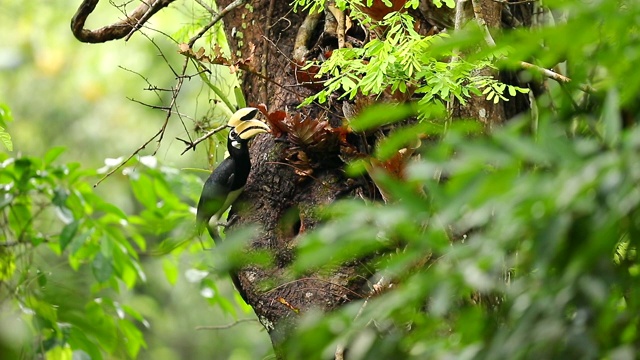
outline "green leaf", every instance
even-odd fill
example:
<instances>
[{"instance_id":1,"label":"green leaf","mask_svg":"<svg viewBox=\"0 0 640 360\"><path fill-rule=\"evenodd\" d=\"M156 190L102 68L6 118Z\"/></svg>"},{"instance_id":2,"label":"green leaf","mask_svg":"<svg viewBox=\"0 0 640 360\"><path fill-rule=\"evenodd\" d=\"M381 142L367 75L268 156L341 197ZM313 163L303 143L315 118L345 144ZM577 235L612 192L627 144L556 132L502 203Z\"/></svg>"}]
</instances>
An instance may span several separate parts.
<instances>
[{"instance_id":1,"label":"green leaf","mask_svg":"<svg viewBox=\"0 0 640 360\"><path fill-rule=\"evenodd\" d=\"M105 256L102 252L98 252L94 259L92 263L92 271L95 277L98 282L105 282L109 280L113 274L113 270L112 259Z\"/></svg>"},{"instance_id":2,"label":"green leaf","mask_svg":"<svg viewBox=\"0 0 640 360\"><path fill-rule=\"evenodd\" d=\"M8 251L4 248L0 248L0 281L6 282L12 278L16 269L15 256L14 254Z\"/></svg>"},{"instance_id":3,"label":"green leaf","mask_svg":"<svg viewBox=\"0 0 640 360\"><path fill-rule=\"evenodd\" d=\"M156 195L154 191L153 181L145 174L139 174L138 178L131 181L132 189L137 200L147 208L150 209L155 209L157 206L157 199Z\"/></svg>"},{"instance_id":4,"label":"green leaf","mask_svg":"<svg viewBox=\"0 0 640 360\"><path fill-rule=\"evenodd\" d=\"M13 151L13 145L10 134L6 132L4 128L0 126L0 142L6 147L8 151Z\"/></svg>"},{"instance_id":5,"label":"green leaf","mask_svg":"<svg viewBox=\"0 0 640 360\"><path fill-rule=\"evenodd\" d=\"M178 279L179 271L178 267L175 261L165 258L162 262L163 271L164 271L166 279L171 285L175 285Z\"/></svg>"},{"instance_id":6,"label":"green leaf","mask_svg":"<svg viewBox=\"0 0 640 360\"><path fill-rule=\"evenodd\" d=\"M368 107L354 119L353 119L350 124L354 131L362 131L372 129L384 125L394 123L415 115L416 110L414 105L410 103L404 104L378 104Z\"/></svg>"},{"instance_id":7,"label":"green leaf","mask_svg":"<svg viewBox=\"0 0 640 360\"><path fill-rule=\"evenodd\" d=\"M59 240L60 250L64 251L68 244L72 241L74 237L77 232L80 222L81 221L75 220L65 226L62 230L60 234Z\"/></svg>"},{"instance_id":8,"label":"green leaf","mask_svg":"<svg viewBox=\"0 0 640 360\"><path fill-rule=\"evenodd\" d=\"M36 271L36 273L38 284L41 287L45 287L47 283L47 277L45 273L39 268Z\"/></svg>"},{"instance_id":9,"label":"green leaf","mask_svg":"<svg viewBox=\"0 0 640 360\"><path fill-rule=\"evenodd\" d=\"M73 355L73 360L79 359L83 359L100 360L103 358L97 345L89 339L83 330L76 326L72 326L69 333L68 342L74 350ZM96 340L100 341L103 339L98 336Z\"/></svg>"},{"instance_id":10,"label":"green leaf","mask_svg":"<svg viewBox=\"0 0 640 360\"><path fill-rule=\"evenodd\" d=\"M68 347L55 346L46 352L46 359L67 360L75 360L72 349Z\"/></svg>"},{"instance_id":11,"label":"green leaf","mask_svg":"<svg viewBox=\"0 0 640 360\"><path fill-rule=\"evenodd\" d=\"M208 72L201 66L199 66L199 76L207 85L221 100L226 106L231 113L235 113L236 109L222 90L211 82L207 76Z\"/></svg>"},{"instance_id":12,"label":"green leaf","mask_svg":"<svg viewBox=\"0 0 640 360\"><path fill-rule=\"evenodd\" d=\"M107 202L99 202L99 203L95 205L95 210L103 211L107 214L115 215L118 218L123 220L127 220L127 214L122 210L116 206Z\"/></svg>"},{"instance_id":13,"label":"green leaf","mask_svg":"<svg viewBox=\"0 0 640 360\"><path fill-rule=\"evenodd\" d=\"M55 147L51 149L44 155L43 160L46 166L54 162L66 149L65 147Z\"/></svg>"},{"instance_id":14,"label":"green leaf","mask_svg":"<svg viewBox=\"0 0 640 360\"><path fill-rule=\"evenodd\" d=\"M619 144L621 136L620 137L622 126L622 119L620 114L619 97L618 91L616 89L612 89L607 93L601 117L601 120L603 124L603 135L604 141L610 146L615 146Z\"/></svg>"},{"instance_id":15,"label":"green leaf","mask_svg":"<svg viewBox=\"0 0 640 360\"><path fill-rule=\"evenodd\" d=\"M95 230L95 228L93 228L88 231L84 232L79 235L74 237L70 244L68 244L69 253L72 255L76 254L81 247L85 245L86 241L92 236Z\"/></svg>"},{"instance_id":16,"label":"green leaf","mask_svg":"<svg viewBox=\"0 0 640 360\"><path fill-rule=\"evenodd\" d=\"M1 125L5 126L6 122L14 121L13 120L12 114L10 109L6 104L0 103L0 125Z\"/></svg>"},{"instance_id":17,"label":"green leaf","mask_svg":"<svg viewBox=\"0 0 640 360\"><path fill-rule=\"evenodd\" d=\"M342 86L345 92L346 91L350 91L356 87L356 83L351 79L348 77L346 76L342 78Z\"/></svg>"},{"instance_id":18,"label":"green leaf","mask_svg":"<svg viewBox=\"0 0 640 360\"><path fill-rule=\"evenodd\" d=\"M247 106L246 101L241 88L237 86L235 88L234 86L234 91L236 103L238 108L243 108Z\"/></svg>"},{"instance_id":19,"label":"green leaf","mask_svg":"<svg viewBox=\"0 0 640 360\"><path fill-rule=\"evenodd\" d=\"M137 356L141 347L147 347L142 333L132 322L125 320L119 321L119 328L123 335L124 336L127 353L133 359L137 358Z\"/></svg>"}]
</instances>

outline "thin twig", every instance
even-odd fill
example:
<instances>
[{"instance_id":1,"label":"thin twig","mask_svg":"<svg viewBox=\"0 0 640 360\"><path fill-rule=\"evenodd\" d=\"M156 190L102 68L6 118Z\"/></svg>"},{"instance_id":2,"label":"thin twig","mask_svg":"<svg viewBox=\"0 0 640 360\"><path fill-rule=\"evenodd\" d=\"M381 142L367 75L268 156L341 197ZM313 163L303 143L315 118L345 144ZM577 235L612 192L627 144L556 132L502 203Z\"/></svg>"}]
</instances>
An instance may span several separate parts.
<instances>
[{"instance_id":1,"label":"thin twig","mask_svg":"<svg viewBox=\"0 0 640 360\"><path fill-rule=\"evenodd\" d=\"M353 320L354 323L361 315L365 308L368 304L369 300L375 295L379 293L381 288L382 288L386 277L382 276L377 283L372 286L372 289L368 295L365 299L362 305L359 309ZM339 343L336 348L335 355L335 360L344 359L345 346L343 343Z\"/></svg>"},{"instance_id":2,"label":"thin twig","mask_svg":"<svg viewBox=\"0 0 640 360\"><path fill-rule=\"evenodd\" d=\"M519 66L524 69L534 71L539 73L546 77L554 80L561 84L566 84L572 81L571 79L565 76L548 69L523 61L518 61ZM479 5L479 0L472 0L474 15L477 22L483 31L484 33L485 42L491 47L497 47L496 43L491 34L488 26L481 12L481 9ZM584 84L579 84L579 89L587 93L594 93L595 89L588 85ZM458 0L462 2L466 0Z\"/></svg>"},{"instance_id":3,"label":"thin twig","mask_svg":"<svg viewBox=\"0 0 640 360\"><path fill-rule=\"evenodd\" d=\"M203 2L205 1L199 0L195 0L196 2L197 3L207 10L210 14L214 16L216 15L216 11L211 7L207 4Z\"/></svg>"},{"instance_id":4,"label":"thin twig","mask_svg":"<svg viewBox=\"0 0 640 360\"><path fill-rule=\"evenodd\" d=\"M193 37L189 40L188 45L191 48L197 40L201 38L206 32L231 11L235 9L244 4L247 0L235 0L222 10L205 26Z\"/></svg>"},{"instance_id":5,"label":"thin twig","mask_svg":"<svg viewBox=\"0 0 640 360\"><path fill-rule=\"evenodd\" d=\"M270 0L268 9L266 19L263 37L263 57L261 71L260 71L262 75L267 76L267 67L269 63L269 56L270 54L268 44L268 37L270 33L272 19L275 6L275 0ZM269 99L268 92L268 83L263 83L261 87L261 93L262 97L265 102Z\"/></svg>"},{"instance_id":6,"label":"thin twig","mask_svg":"<svg viewBox=\"0 0 640 360\"><path fill-rule=\"evenodd\" d=\"M154 85L152 85L148 78L141 74L137 72L119 65L118 67L126 71L139 76L141 78L149 85L148 90L150 90L154 92L160 101L162 98L158 90L164 90L165 89L161 89Z\"/></svg>"},{"instance_id":7,"label":"thin twig","mask_svg":"<svg viewBox=\"0 0 640 360\"><path fill-rule=\"evenodd\" d=\"M165 112L169 112L169 113L178 115L180 117L184 117L190 120L194 121L195 119L189 115L182 113L178 111L174 110L167 106L152 105L136 99L128 97L125 98L128 100L155 110L160 110ZM173 91L173 89L169 89L165 91Z\"/></svg>"},{"instance_id":8,"label":"thin twig","mask_svg":"<svg viewBox=\"0 0 640 360\"><path fill-rule=\"evenodd\" d=\"M478 0L472 0L472 6L474 14L476 21L483 30L485 37L485 42L491 47L496 47L496 43L491 34L488 26L483 16L481 7Z\"/></svg>"},{"instance_id":9,"label":"thin twig","mask_svg":"<svg viewBox=\"0 0 640 360\"><path fill-rule=\"evenodd\" d=\"M519 65L524 69L533 70L542 74L547 77L555 80L561 83L568 83L572 80L567 77L548 69L540 67L524 61L519 61Z\"/></svg>"},{"instance_id":10,"label":"thin twig","mask_svg":"<svg viewBox=\"0 0 640 360\"><path fill-rule=\"evenodd\" d=\"M132 27L130 31L124 39L125 42L129 40L134 33L141 28L144 23L150 19L152 15L159 10L160 6L162 6L161 2L156 2L152 4L151 4L147 10L142 17L138 19L134 26Z\"/></svg>"},{"instance_id":11,"label":"thin twig","mask_svg":"<svg viewBox=\"0 0 640 360\"><path fill-rule=\"evenodd\" d=\"M190 142L186 141L182 139L177 139L179 140L187 144L189 144L188 145L185 150L181 153L181 155L185 154L188 150L193 149L195 150L196 145L203 141L207 139L216 133L226 128L228 126L226 125L222 125L218 127L209 131L202 136L197 139Z\"/></svg>"},{"instance_id":12,"label":"thin twig","mask_svg":"<svg viewBox=\"0 0 640 360\"><path fill-rule=\"evenodd\" d=\"M170 111L171 109L170 107L166 106L159 105L155 105L149 104L144 102L130 97L126 97L127 100L137 103L144 106L152 109L166 111Z\"/></svg>"},{"instance_id":13,"label":"thin twig","mask_svg":"<svg viewBox=\"0 0 640 360\"><path fill-rule=\"evenodd\" d=\"M158 132L149 139L142 145L139 147L123 161L108 172L93 185L94 189L96 187L103 181L121 168L130 160L135 156L139 154L149 144L154 140L162 133L164 128L161 128Z\"/></svg>"},{"instance_id":14,"label":"thin twig","mask_svg":"<svg viewBox=\"0 0 640 360\"><path fill-rule=\"evenodd\" d=\"M175 70L171 65L171 63L166 57L161 49L155 41L155 40L142 31L141 34L147 38L154 46L158 51L159 55L165 60L165 62L169 68L176 78L180 76L178 74ZM166 36L173 40L170 36L161 32L159 32Z\"/></svg>"},{"instance_id":15,"label":"thin twig","mask_svg":"<svg viewBox=\"0 0 640 360\"><path fill-rule=\"evenodd\" d=\"M182 86L184 80L184 76L178 76L178 85L174 88L170 106L162 109L168 113L163 124L159 131L155 134L142 145L136 149L133 153L108 172L94 184L94 188L98 186L103 181L121 168L135 156L139 154L144 149L153 141L157 139L158 145L153 153L155 155L163 138L169 119L173 113L173 110L176 105L177 96ZM188 64L188 59L186 59L182 70L182 74L186 73L186 68Z\"/></svg>"},{"instance_id":16,"label":"thin twig","mask_svg":"<svg viewBox=\"0 0 640 360\"><path fill-rule=\"evenodd\" d=\"M177 112L177 98L184 82L184 76L180 76L179 75L177 84L174 89L173 93L167 114L164 122L162 126L159 138L157 141L158 144L152 155L155 155L159 148L163 139L165 131L174 108L176 108L176 114L181 117L178 110ZM186 57L181 73L183 75L187 72L186 71L189 62L187 57Z\"/></svg>"},{"instance_id":17,"label":"thin twig","mask_svg":"<svg viewBox=\"0 0 640 360\"><path fill-rule=\"evenodd\" d=\"M289 58L283 51L279 49L277 45L270 39L263 35L263 39L265 40L275 48L276 52L286 59L286 61L290 63L291 65L295 65L296 63L293 59Z\"/></svg>"},{"instance_id":18,"label":"thin twig","mask_svg":"<svg viewBox=\"0 0 640 360\"><path fill-rule=\"evenodd\" d=\"M356 296L359 298L363 298L364 296L344 286L324 279L307 277L303 278L294 280L286 282L275 287L263 293L263 295L267 295L279 289L298 282L307 281L316 281L335 286L340 288Z\"/></svg>"},{"instance_id":19,"label":"thin twig","mask_svg":"<svg viewBox=\"0 0 640 360\"><path fill-rule=\"evenodd\" d=\"M199 330L222 330L231 328L241 323L250 322L258 322L258 320L256 319L241 319L227 325L213 326L198 326L194 329Z\"/></svg>"},{"instance_id":20,"label":"thin twig","mask_svg":"<svg viewBox=\"0 0 640 360\"><path fill-rule=\"evenodd\" d=\"M505 5L516 5L529 3L533 3L539 1L537 0L527 0L513 1L513 2L506 0L492 0L492 1L504 4Z\"/></svg>"}]
</instances>

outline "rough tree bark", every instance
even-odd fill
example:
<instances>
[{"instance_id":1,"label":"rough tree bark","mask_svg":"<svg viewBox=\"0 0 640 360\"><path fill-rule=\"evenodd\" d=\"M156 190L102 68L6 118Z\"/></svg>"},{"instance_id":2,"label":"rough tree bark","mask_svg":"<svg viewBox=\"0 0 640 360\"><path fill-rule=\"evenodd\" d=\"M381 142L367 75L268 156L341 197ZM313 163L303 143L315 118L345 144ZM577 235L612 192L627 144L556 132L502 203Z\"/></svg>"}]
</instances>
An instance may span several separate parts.
<instances>
[{"instance_id":1,"label":"rough tree bark","mask_svg":"<svg viewBox=\"0 0 640 360\"><path fill-rule=\"evenodd\" d=\"M497 106L492 101L488 100L483 96L472 95L466 104L462 105L459 101L454 101L450 110L453 118L472 119L476 119L481 122L489 129L498 124L503 123L506 119L505 109L502 102ZM485 22L488 28L499 28L501 24L501 16L503 4L493 1L487 1L469 0L463 2L459 0L458 5L464 5L458 11L463 12L462 19L463 24L455 24L458 26L462 26L471 19L481 19L480 22ZM491 76L495 78L499 78L499 72L493 69L485 68L478 71L478 75Z\"/></svg>"},{"instance_id":2,"label":"rough tree bark","mask_svg":"<svg viewBox=\"0 0 640 360\"><path fill-rule=\"evenodd\" d=\"M73 34L79 41L87 43L102 43L107 41L116 40L124 38L128 39L133 33L141 28L155 13L171 4L174 0L154 0L147 2L143 2L139 5L124 19L116 23L94 30L89 30L84 28L88 16L93 12L99 1L100 0L83 0L71 21L71 29Z\"/></svg>"},{"instance_id":3,"label":"rough tree bark","mask_svg":"<svg viewBox=\"0 0 640 360\"><path fill-rule=\"evenodd\" d=\"M298 314L312 308L329 310L359 297L366 278L357 276L361 273L358 262L344 266L331 275L309 274L303 279L291 279L286 276L286 266L292 261L295 249L296 235L317 225L312 211L321 205L331 203L348 191L351 182L343 176L340 166L327 166L314 170L313 178L297 176L294 167L285 163L283 152L287 144L274 141L274 137L262 136L254 140L251 148L252 160L252 173L242 196L238 201L246 205L239 213L232 227L248 224L259 224L263 231L251 244L252 248L269 250L275 258L275 267L268 269L248 266L238 271L237 276L246 300L250 304L269 333L277 351L279 343L283 340ZM306 13L294 12L288 2L269 0L252 2L247 6L238 9L225 18L225 27L233 52L250 53L250 47L255 46L254 66L263 76L247 72L243 74L241 81L243 92L249 103L265 103L270 111L288 109L293 111L311 91L297 85L291 60L298 30L305 19ZM329 119L336 119L341 112L334 109L334 114L326 114ZM260 284L266 282L278 284L265 290ZM225 7L231 1L219 1L218 7ZM316 108L308 111L317 115L324 110ZM243 24L247 24L247 29L242 31ZM265 75L271 81L264 81ZM238 41L241 35L242 44Z\"/></svg>"},{"instance_id":4,"label":"rough tree bark","mask_svg":"<svg viewBox=\"0 0 640 360\"><path fill-rule=\"evenodd\" d=\"M286 164L284 153L288 144L274 141L271 136L261 136L254 140L251 150L253 169L244 193L239 200L246 205L238 211L231 228L249 224L258 224L263 231L251 244L251 248L268 250L275 256L275 267L267 269L247 265L236 273L246 300L253 308L270 335L277 352L279 343L284 339L298 314L312 308L318 308L326 311L369 294L365 281L369 275L358 261L346 264L331 274L308 274L302 279L289 279L285 268L293 259L297 235L315 226L314 209L321 205L330 203L341 197L354 195L353 182L344 176L340 163L325 163L314 169L312 178L299 176L291 164ZM261 0L235 10L225 18L225 28L233 52L250 53L250 47L255 46L254 69L260 73L243 72L241 86L249 103L265 103L270 111L288 109L293 112L304 97L313 93L308 87L297 85L293 60L301 56L295 52L297 34L300 28L317 27L305 47L310 49L322 34L323 25L336 19L328 10L318 18L308 17L306 13L294 12L288 2ZM496 105L477 96L465 106L458 104L452 108L454 117L474 118L487 124L497 124L505 121L505 110L502 102ZM421 8L412 12L422 29L431 29L446 24L453 25L452 12L433 7L430 1L426 0ZM340 124L343 116L343 103L334 100L325 108L313 105L303 111L309 114L325 116L332 124ZM496 27L500 25L501 11L507 5L491 0L479 0L489 26ZM357 191L366 196L374 196L373 186L365 186ZM231 0L219 0L218 5L221 9L229 4ZM335 47L341 40L324 42ZM261 286L265 283L277 284L266 289Z\"/></svg>"}]
</instances>

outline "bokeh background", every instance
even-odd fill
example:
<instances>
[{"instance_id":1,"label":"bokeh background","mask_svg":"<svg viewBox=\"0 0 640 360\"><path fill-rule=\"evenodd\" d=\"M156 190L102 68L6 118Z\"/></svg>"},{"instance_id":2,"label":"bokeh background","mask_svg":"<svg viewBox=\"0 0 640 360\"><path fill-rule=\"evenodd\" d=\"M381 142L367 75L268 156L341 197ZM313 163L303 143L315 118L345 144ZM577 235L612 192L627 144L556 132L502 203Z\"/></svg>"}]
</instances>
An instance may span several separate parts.
<instances>
[{"instance_id":1,"label":"bokeh background","mask_svg":"<svg viewBox=\"0 0 640 360\"><path fill-rule=\"evenodd\" d=\"M139 104L168 105L171 92L154 93L148 90L149 84L168 90L177 84L170 66L179 71L183 60L170 36L178 40L188 38L190 26L206 20L197 4L177 2L153 17L143 34L137 33L128 42L114 41L102 44L82 44L73 37L69 25L80 0L38 1L3 0L0 15L0 102L11 107L14 121L8 124L14 145L13 155L42 156L53 147L66 148L59 161L64 163L77 162L84 168L99 169L112 159L127 157L159 130L165 120L166 112ZM143 260L147 280L132 291L122 292L120 300L139 310L149 324L144 330L148 348L141 351L139 359L251 359L271 357L269 339L248 306L238 306L236 319L207 301L207 293L200 290L201 272L189 267L200 257L208 256L207 250L160 258L149 256ZM183 123L175 115L171 117L166 134L160 145L154 140L140 155L154 155L160 163L188 173L211 168L206 145L182 155L185 145L175 138L187 138L187 131L193 135L196 124L206 118L210 120L223 115L203 82L197 77L185 81L178 99L178 107ZM118 172L96 187L96 193L128 212L135 212L136 206L127 177ZM25 325L4 305L6 299L0 299L0 337L7 343L25 341ZM49 288L60 289L60 296L71 296L83 286L83 279L62 262L55 265L61 272L49 278ZM87 28L94 29L108 24L123 16L112 2L102 1L87 22ZM224 69L212 75L223 90L230 93L236 79ZM170 284L165 273L166 262L179 265L176 284ZM195 330L199 326L218 326L231 324L240 319L250 319L227 329L211 330ZM40 251L34 260L45 263L65 260ZM235 291L229 281L221 280L217 285L218 290L232 295ZM214 33L208 41L222 41L220 32ZM202 179L207 171L200 171Z\"/></svg>"}]
</instances>

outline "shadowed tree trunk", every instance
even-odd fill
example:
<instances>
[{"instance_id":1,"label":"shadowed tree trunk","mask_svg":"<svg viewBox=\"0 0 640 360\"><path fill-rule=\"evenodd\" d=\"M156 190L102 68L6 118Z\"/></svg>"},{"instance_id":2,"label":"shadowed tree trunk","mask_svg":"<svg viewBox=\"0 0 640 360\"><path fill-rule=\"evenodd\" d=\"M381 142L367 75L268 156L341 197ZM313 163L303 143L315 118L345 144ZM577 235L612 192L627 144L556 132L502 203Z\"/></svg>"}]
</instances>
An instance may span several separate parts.
<instances>
[{"instance_id":1,"label":"shadowed tree trunk","mask_svg":"<svg viewBox=\"0 0 640 360\"><path fill-rule=\"evenodd\" d=\"M345 177L338 154L340 149L333 149L313 160L312 175L308 176L290 160L291 143L276 141L271 136L261 135L254 140L251 147L252 172L244 192L239 200L243 205L236 213L229 230L247 224L257 224L263 230L249 245L254 249L268 250L275 259L273 268L246 266L236 273L245 300L250 304L269 333L278 354L278 344L283 340L298 314L314 307L326 311L371 293L366 284L369 274L360 261L348 262L330 274L306 274L304 278L291 279L285 269L295 256L296 240L297 235L314 227L317 223L314 210L341 197L358 195L371 198L380 196L374 186L365 179L353 180ZM303 99L313 93L312 86L297 86L294 58L300 60L301 50L312 49L322 43L322 49L336 48L339 41L333 33L323 33L337 17L329 11L314 17L300 11L294 13L288 1L261 0L252 2L229 13L224 20L226 31L233 53L250 54L255 45L255 49L250 71L243 72L241 80L243 93L249 104L265 103L270 112L279 110L293 112ZM486 124L498 124L506 121L503 102L496 104L481 97L475 97L464 106L457 104L451 107L453 117L474 118ZM417 20L421 29L431 29L445 25L453 25L453 11L449 9L437 9L427 0L419 9L409 11ZM312 105L301 110L305 116L324 119L333 125L342 124L343 110L352 107L341 100L333 99L325 106ZM504 4L490 0L481 0L486 21L491 28L499 26ZM354 138L356 148L365 148L370 145L359 143L359 138ZM232 1L222 0L217 2L220 9L225 7ZM490 75L498 75L487 70Z\"/></svg>"},{"instance_id":2,"label":"shadowed tree trunk","mask_svg":"<svg viewBox=\"0 0 640 360\"><path fill-rule=\"evenodd\" d=\"M236 272L246 301L250 304L269 333L276 349L299 312L312 308L328 310L357 298L362 291L367 275L363 276L358 262L344 266L331 275L309 274L303 279L289 279L283 270L293 260L297 235L317 225L313 212L320 206L334 202L338 197L348 195L351 181L345 178L339 162L323 163L323 167L315 169L311 177L297 175L295 165L287 164L284 154L285 148L290 145L285 142L276 142L272 136L260 136L253 141L251 148L252 172L244 192L239 201L244 205L232 227L258 223L262 229L261 235L252 242L251 248L270 250L275 259L274 267L267 269L248 266ZM270 111L288 109L292 112L312 92L301 86L296 86L295 64L291 62L296 36L307 14L292 12L289 2L273 1L253 1L250 6L240 8L227 16L224 23L233 52L249 53L250 46L255 46L254 69L261 72L264 76L245 72L241 80L243 92L248 103L265 103ZM333 108L333 114L326 113L329 120L338 120L342 112ZM231 29L242 29L242 23L252 24L240 35ZM315 115L324 112L320 107L304 110ZM266 289L260 285L265 282L275 284ZM229 1L220 1L218 7L225 7ZM237 41L241 35L243 44Z\"/></svg>"}]
</instances>

